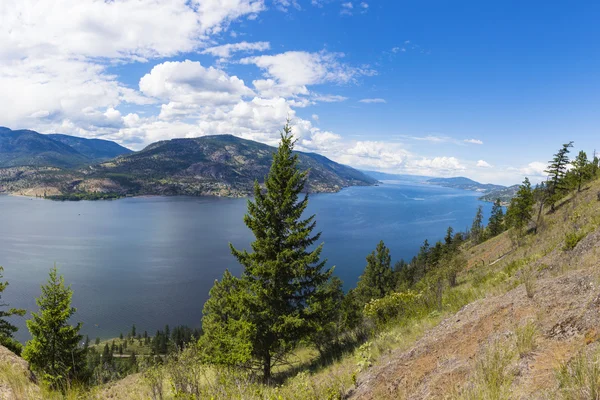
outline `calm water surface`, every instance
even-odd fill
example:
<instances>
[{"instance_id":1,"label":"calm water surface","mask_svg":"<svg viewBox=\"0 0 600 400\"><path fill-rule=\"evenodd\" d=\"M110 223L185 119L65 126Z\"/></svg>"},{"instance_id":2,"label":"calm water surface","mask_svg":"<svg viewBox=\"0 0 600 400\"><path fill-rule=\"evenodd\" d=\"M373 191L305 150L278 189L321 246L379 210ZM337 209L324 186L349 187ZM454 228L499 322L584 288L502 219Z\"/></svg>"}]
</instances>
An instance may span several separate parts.
<instances>
[{"instance_id":1,"label":"calm water surface","mask_svg":"<svg viewBox=\"0 0 600 400\"><path fill-rule=\"evenodd\" d=\"M167 197L130 198L113 201L58 202L20 197L0 196L0 265L5 267L4 276L11 283L1 298L14 306L36 311L35 299L40 293L39 285L47 279L48 270L55 262L74 291L73 303L77 310L74 320L84 322L83 333L92 337L112 337L129 330L134 322L138 331L153 333L167 324L172 326L182 324L199 327L203 304L214 281L228 268L237 275L241 269L229 252L228 242L245 249L253 238L242 220L246 207L246 199ZM433 242L442 238L448 225L463 231L470 224L479 205L483 205L487 220L492 205L477 200L478 193L432 186L396 183L372 187L352 187L335 194L320 194L311 196L309 211L317 214L318 229L322 231L323 253L348 288L354 286L365 265L365 258L381 239L390 247L393 261L412 258L425 238ZM29 338L23 318L14 320L20 329L16 336L23 341Z\"/></svg>"}]
</instances>

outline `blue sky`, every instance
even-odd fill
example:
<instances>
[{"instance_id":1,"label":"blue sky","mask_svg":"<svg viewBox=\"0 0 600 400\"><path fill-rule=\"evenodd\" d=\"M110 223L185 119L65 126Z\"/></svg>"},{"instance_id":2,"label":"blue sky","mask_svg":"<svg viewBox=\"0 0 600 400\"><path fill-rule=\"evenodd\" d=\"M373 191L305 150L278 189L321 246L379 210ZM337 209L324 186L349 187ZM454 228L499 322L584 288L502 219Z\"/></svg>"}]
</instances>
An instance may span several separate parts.
<instances>
[{"instance_id":1,"label":"blue sky","mask_svg":"<svg viewBox=\"0 0 600 400\"><path fill-rule=\"evenodd\" d=\"M90 0L60 0L52 3L42 0L6 0L0 6L0 85L9 96L2 96L0 125L115 140L135 150L157 140L228 133L274 145L287 115L292 118L300 149L317 152L354 167L398 173L470 177L481 181L508 184L520 182L526 174L534 180L542 180L545 163L564 141L575 140L576 150L599 150L600 97L599 2L513 1L508 2L275 0L115 0L110 2Z\"/></svg>"}]
</instances>

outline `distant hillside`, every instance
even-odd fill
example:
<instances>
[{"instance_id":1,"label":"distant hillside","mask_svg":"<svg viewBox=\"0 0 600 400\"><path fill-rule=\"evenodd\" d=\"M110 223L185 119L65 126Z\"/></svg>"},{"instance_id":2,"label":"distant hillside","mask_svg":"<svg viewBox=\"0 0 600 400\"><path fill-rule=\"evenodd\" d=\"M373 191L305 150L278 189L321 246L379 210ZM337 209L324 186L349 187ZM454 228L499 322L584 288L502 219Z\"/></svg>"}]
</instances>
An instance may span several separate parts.
<instances>
[{"instance_id":1,"label":"distant hillside","mask_svg":"<svg viewBox=\"0 0 600 400\"><path fill-rule=\"evenodd\" d=\"M90 161L89 159L68 145L36 132L28 130L19 130L13 131L7 128L0 128L0 167L35 166L53 166L66 168L84 164Z\"/></svg>"},{"instance_id":2,"label":"distant hillside","mask_svg":"<svg viewBox=\"0 0 600 400\"><path fill-rule=\"evenodd\" d=\"M133 151L122 146L112 141L99 139L90 139L60 134L51 134L45 135L56 141L66 144L89 159L96 161L102 161L114 158L118 156L133 153Z\"/></svg>"},{"instance_id":3,"label":"distant hillside","mask_svg":"<svg viewBox=\"0 0 600 400\"><path fill-rule=\"evenodd\" d=\"M362 172L369 176L378 180L399 181L421 183L427 180L433 177L427 176L416 175L400 174L396 174L386 173L375 171L363 170Z\"/></svg>"},{"instance_id":4,"label":"distant hillside","mask_svg":"<svg viewBox=\"0 0 600 400\"><path fill-rule=\"evenodd\" d=\"M504 189L506 186L491 184L482 184L480 183L465 177L454 177L452 178L436 178L428 179L425 183L441 186L460 189L469 190L487 193L496 190Z\"/></svg>"},{"instance_id":5,"label":"distant hillside","mask_svg":"<svg viewBox=\"0 0 600 400\"><path fill-rule=\"evenodd\" d=\"M37 167L49 167L70 168L102 161L124 154L132 153L131 151L111 141L96 139L88 139L60 134L46 135L30 130L12 130L8 128L0 127L0 167L20 167L24 166Z\"/></svg>"},{"instance_id":6,"label":"distant hillside","mask_svg":"<svg viewBox=\"0 0 600 400\"><path fill-rule=\"evenodd\" d=\"M503 205L508 205L513 197L515 196L520 186L521 185L513 185L502 189L495 190L488 193L481 197L480 196L480 200L491 202L495 202L499 198Z\"/></svg>"},{"instance_id":7,"label":"distant hillside","mask_svg":"<svg viewBox=\"0 0 600 400\"><path fill-rule=\"evenodd\" d=\"M77 169L16 169L0 171L0 190L28 195L53 196L60 198L99 198L94 193L117 195L201 195L240 196L251 194L255 179L262 183L269 170L275 149L267 145L229 135L217 135L186 139L176 139L154 143L139 152L123 155L111 160ZM348 186L371 185L378 182L355 169L334 162L317 154L299 152L300 168L309 170L308 191L313 192L334 192Z\"/></svg>"}]
</instances>

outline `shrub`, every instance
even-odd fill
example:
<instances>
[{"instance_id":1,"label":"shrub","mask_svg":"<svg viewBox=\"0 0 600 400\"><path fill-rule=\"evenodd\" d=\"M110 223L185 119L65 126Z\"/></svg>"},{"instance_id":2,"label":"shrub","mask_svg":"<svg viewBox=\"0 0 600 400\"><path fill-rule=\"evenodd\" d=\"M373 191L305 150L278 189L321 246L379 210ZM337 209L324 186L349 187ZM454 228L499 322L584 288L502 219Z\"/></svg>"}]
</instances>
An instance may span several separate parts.
<instances>
[{"instance_id":1,"label":"shrub","mask_svg":"<svg viewBox=\"0 0 600 400\"><path fill-rule=\"evenodd\" d=\"M399 293L396 292L379 299L372 300L364 306L364 315L373 320L379 326L385 325L393 319L400 318L406 319L411 318L419 314L423 307L421 302L422 294L411 290Z\"/></svg>"},{"instance_id":2,"label":"shrub","mask_svg":"<svg viewBox=\"0 0 600 400\"><path fill-rule=\"evenodd\" d=\"M565 243L563 247L563 251L568 251L574 249L579 242L580 241L586 236L586 232L570 232L572 233L567 233L565 236Z\"/></svg>"},{"instance_id":3,"label":"shrub","mask_svg":"<svg viewBox=\"0 0 600 400\"><path fill-rule=\"evenodd\" d=\"M522 280L524 284L526 291L527 297L531 299L534 295L535 287L535 273L534 268L530 267L526 267L522 272Z\"/></svg>"}]
</instances>

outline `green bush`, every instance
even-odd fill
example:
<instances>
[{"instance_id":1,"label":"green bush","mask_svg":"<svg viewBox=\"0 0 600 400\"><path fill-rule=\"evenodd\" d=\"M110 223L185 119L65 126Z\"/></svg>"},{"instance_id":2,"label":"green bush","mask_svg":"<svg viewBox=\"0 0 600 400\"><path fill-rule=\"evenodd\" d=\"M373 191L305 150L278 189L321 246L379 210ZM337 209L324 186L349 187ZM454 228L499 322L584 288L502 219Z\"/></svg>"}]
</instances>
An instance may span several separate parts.
<instances>
[{"instance_id":1,"label":"green bush","mask_svg":"<svg viewBox=\"0 0 600 400\"><path fill-rule=\"evenodd\" d=\"M364 315L374 321L376 325L381 326L386 324L395 319L408 319L419 315L424 309L422 302L422 294L411 290L400 293L396 292L379 299L372 300L364 306Z\"/></svg>"},{"instance_id":2,"label":"green bush","mask_svg":"<svg viewBox=\"0 0 600 400\"><path fill-rule=\"evenodd\" d=\"M568 251L574 249L579 242L580 241L586 236L586 232L570 232L572 233L567 233L565 236L565 243L563 247L563 251Z\"/></svg>"}]
</instances>

